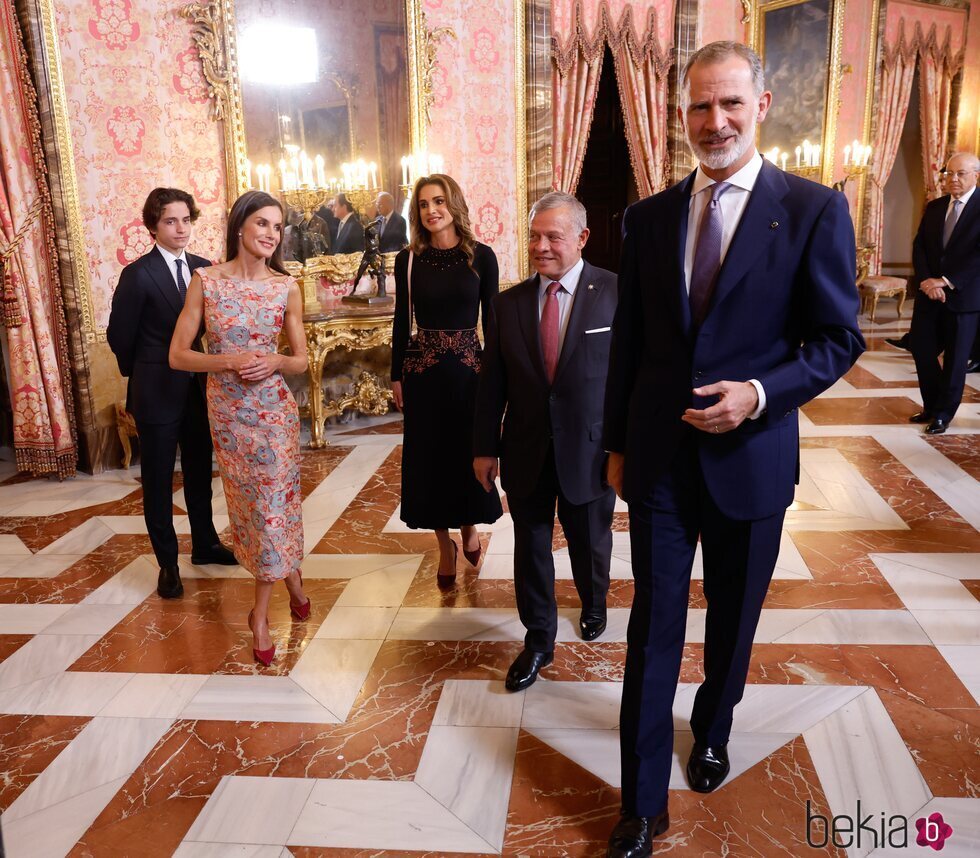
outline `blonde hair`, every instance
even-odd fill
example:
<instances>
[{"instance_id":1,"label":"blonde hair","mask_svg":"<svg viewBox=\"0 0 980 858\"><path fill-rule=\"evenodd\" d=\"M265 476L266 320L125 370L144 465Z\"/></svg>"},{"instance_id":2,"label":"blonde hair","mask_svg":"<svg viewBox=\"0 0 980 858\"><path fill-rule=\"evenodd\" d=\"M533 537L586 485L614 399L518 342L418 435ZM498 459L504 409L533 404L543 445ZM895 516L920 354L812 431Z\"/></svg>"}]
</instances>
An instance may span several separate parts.
<instances>
[{"instance_id":1,"label":"blonde hair","mask_svg":"<svg viewBox=\"0 0 980 858\"><path fill-rule=\"evenodd\" d=\"M475 254L476 238L470 223L468 208L460 186L453 178L445 174L437 173L419 178L415 184L409 209L409 221L411 229L411 248L414 253L421 254L431 246L431 234L422 222L419 210L419 195L422 188L428 185L436 185L443 189L446 199L446 206L453 219L453 225L460 240L460 248L466 257L468 265L472 270Z\"/></svg>"}]
</instances>

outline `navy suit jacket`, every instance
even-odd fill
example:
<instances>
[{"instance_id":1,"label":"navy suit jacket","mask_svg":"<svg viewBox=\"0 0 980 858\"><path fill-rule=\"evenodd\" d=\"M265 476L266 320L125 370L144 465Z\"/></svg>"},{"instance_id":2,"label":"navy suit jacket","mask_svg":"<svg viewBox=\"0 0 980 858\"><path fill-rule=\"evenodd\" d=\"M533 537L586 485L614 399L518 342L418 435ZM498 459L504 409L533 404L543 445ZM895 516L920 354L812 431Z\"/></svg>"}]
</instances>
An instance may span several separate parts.
<instances>
[{"instance_id":1,"label":"navy suit jacket","mask_svg":"<svg viewBox=\"0 0 980 858\"><path fill-rule=\"evenodd\" d=\"M912 284L915 289L916 305L933 303L923 295L919 297L919 285L925 279L946 277L955 288L946 290L946 301L938 306L953 312L980 312L980 188L976 188L962 210L945 249L942 245L942 238L950 195L945 195L927 204L913 244L913 263L915 275Z\"/></svg>"},{"instance_id":2,"label":"navy suit jacket","mask_svg":"<svg viewBox=\"0 0 980 858\"><path fill-rule=\"evenodd\" d=\"M380 239L380 251L384 253L388 252L399 251L408 244L407 229L407 225L405 219L397 211L393 211L387 225Z\"/></svg>"},{"instance_id":3,"label":"navy suit jacket","mask_svg":"<svg viewBox=\"0 0 980 858\"><path fill-rule=\"evenodd\" d=\"M608 489L604 476L606 454L602 444L602 417L612 324L617 301L616 274L585 263L577 285L553 384L548 384L540 343L538 274L495 297L493 318L487 332L474 421L474 455L501 458L501 481L505 492L520 498L531 493L537 484L549 447L553 443L556 469L562 492L572 504L583 504L595 499Z\"/></svg>"},{"instance_id":4,"label":"navy suit jacket","mask_svg":"<svg viewBox=\"0 0 980 858\"><path fill-rule=\"evenodd\" d=\"M762 167L720 271L709 312L699 330L693 331L683 266L693 174L671 188L631 206L625 214L619 304L615 322L605 410L605 449L625 454L624 493L627 502L645 501L659 477L666 473L686 433L695 436L703 476L714 502L728 518L746 520L773 516L792 502L799 471L798 409L841 377L865 349L858 326L854 234L844 195L787 173L767 162ZM760 380L767 397L767 410L756 420L746 420L735 430L713 436L683 424L681 416L688 407L704 408L716 400L695 401L691 389L723 380L743 381Z\"/></svg>"},{"instance_id":5,"label":"navy suit jacket","mask_svg":"<svg viewBox=\"0 0 980 858\"><path fill-rule=\"evenodd\" d=\"M182 306L174 279L162 254L155 248L124 268L113 296L107 338L122 375L128 377L127 409L139 423L156 424L175 422L183 418L188 389L194 377L192 373L171 369L169 363L169 347ZM186 252L189 271L210 265L210 261ZM200 350L199 341L194 347Z\"/></svg>"}]
</instances>

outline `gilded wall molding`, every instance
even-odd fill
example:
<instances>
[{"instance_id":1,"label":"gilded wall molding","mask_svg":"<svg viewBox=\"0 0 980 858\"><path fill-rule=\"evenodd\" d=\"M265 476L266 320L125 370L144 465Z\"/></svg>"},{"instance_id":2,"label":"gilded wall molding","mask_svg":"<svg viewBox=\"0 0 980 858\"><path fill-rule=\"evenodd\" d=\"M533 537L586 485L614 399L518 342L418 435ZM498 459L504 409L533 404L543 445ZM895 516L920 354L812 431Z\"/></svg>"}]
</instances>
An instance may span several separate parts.
<instances>
[{"instance_id":1,"label":"gilded wall molding","mask_svg":"<svg viewBox=\"0 0 980 858\"><path fill-rule=\"evenodd\" d=\"M529 276L529 261L527 247L529 228L528 218L527 157L526 84L526 47L525 0L514 0L515 20L514 28L515 76L515 110L514 114L517 181L517 236L516 247L518 276L522 281Z\"/></svg>"},{"instance_id":2,"label":"gilded wall molding","mask_svg":"<svg viewBox=\"0 0 980 858\"><path fill-rule=\"evenodd\" d=\"M421 49L417 56L420 68L421 105L426 127L431 126L431 108L435 98L433 83L433 72L436 62L440 43L447 38L457 39L457 35L451 27L440 27L433 29L428 28L427 18L424 11L419 6Z\"/></svg>"}]
</instances>

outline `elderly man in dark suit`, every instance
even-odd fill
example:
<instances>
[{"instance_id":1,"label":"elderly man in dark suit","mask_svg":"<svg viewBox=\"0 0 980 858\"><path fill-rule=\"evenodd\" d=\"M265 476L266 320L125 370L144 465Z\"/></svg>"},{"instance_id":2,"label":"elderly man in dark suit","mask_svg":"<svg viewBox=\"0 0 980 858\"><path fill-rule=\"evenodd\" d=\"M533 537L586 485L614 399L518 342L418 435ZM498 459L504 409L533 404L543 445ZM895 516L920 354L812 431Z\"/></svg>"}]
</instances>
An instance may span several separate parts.
<instances>
[{"instance_id":1,"label":"elderly man in dark suit","mask_svg":"<svg viewBox=\"0 0 980 858\"><path fill-rule=\"evenodd\" d=\"M976 189L980 160L972 153L958 153L948 160L946 174L948 194L930 202L926 207L913 245L914 286L922 292L915 302L909 340L918 375L924 409L910 418L912 423L925 423L927 434L944 434L960 404L980 319L980 194Z\"/></svg>"},{"instance_id":2,"label":"elderly man in dark suit","mask_svg":"<svg viewBox=\"0 0 980 858\"><path fill-rule=\"evenodd\" d=\"M605 480L606 455L602 447L602 412L612 321L616 305L616 276L586 263L580 255L589 235L584 206L567 193L548 193L532 209L530 217L530 257L537 274L494 299L495 319L488 333L478 393L474 433L475 474L488 492L497 474L498 460L515 532L514 577L519 616L527 630L524 649L511 665L505 683L508 690L517 691L532 685L541 669L552 662L557 623L552 543L556 510L566 537L575 584L581 600L580 632L584 640L595 640L605 629L612 541L611 524L615 497Z\"/></svg>"},{"instance_id":3,"label":"elderly man in dark suit","mask_svg":"<svg viewBox=\"0 0 980 858\"><path fill-rule=\"evenodd\" d=\"M404 217L395 210L395 201L391 194L381 191L376 200L376 206L378 213L384 220L379 229L380 241L380 249L382 253L399 251L408 244L407 225Z\"/></svg>"},{"instance_id":4,"label":"elderly man in dark suit","mask_svg":"<svg viewBox=\"0 0 980 858\"><path fill-rule=\"evenodd\" d=\"M673 744L672 705L682 660L691 571L699 536L702 544L707 611L704 648L705 679L696 696L691 722L695 742L686 768L691 789L710 793L729 772L727 746L735 707L743 693L753 638L778 553L782 522L799 474L798 408L834 383L855 361L865 346L856 323L855 239L844 195L782 171L762 159L755 147L755 131L771 104L758 55L735 42L715 42L696 52L682 72L679 115L700 166L682 182L631 207L625 215L619 305L614 326L605 414L605 447L610 451L609 481L629 504L634 589L621 713L622 815L610 838L608 855L620 858L650 855L651 840L669 827L667 803Z\"/></svg>"},{"instance_id":5,"label":"elderly man in dark suit","mask_svg":"<svg viewBox=\"0 0 980 858\"><path fill-rule=\"evenodd\" d=\"M171 340L193 270L212 263L185 251L199 212L190 193L174 188L155 188L149 195L143 208L143 221L156 243L149 252L123 269L112 302L107 338L123 376L128 377L127 410L133 414L139 434L144 516L149 537L160 568L157 591L162 598L178 598L184 593L178 570L178 544L173 522L173 479L177 448L180 447L185 498L192 533L192 563L233 565L237 562L232 552L220 544L212 519L212 446L202 376L170 369L168 354Z\"/></svg>"}]
</instances>

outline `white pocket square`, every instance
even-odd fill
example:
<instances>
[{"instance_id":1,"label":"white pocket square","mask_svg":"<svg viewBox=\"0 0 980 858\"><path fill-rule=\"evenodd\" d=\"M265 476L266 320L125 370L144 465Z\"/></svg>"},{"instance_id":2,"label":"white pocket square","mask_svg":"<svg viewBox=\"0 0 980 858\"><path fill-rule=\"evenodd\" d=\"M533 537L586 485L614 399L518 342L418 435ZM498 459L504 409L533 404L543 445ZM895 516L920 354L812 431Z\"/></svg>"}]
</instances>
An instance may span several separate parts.
<instances>
[{"instance_id":1,"label":"white pocket square","mask_svg":"<svg viewBox=\"0 0 980 858\"><path fill-rule=\"evenodd\" d=\"M594 329L586 330L584 334L592 334L606 332L611 330L611 326L602 327Z\"/></svg>"}]
</instances>

